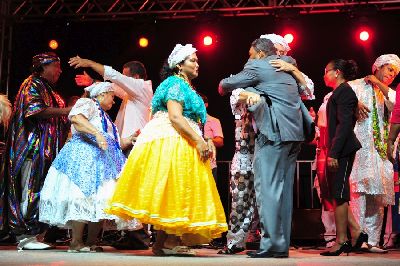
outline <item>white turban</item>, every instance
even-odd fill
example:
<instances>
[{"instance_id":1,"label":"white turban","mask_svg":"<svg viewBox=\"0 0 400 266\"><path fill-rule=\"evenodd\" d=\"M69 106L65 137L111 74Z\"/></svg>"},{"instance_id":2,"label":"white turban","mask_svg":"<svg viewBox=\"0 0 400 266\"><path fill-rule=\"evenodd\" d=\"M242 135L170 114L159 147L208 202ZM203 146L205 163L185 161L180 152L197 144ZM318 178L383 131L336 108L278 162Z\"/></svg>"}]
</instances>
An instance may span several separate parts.
<instances>
[{"instance_id":1,"label":"white turban","mask_svg":"<svg viewBox=\"0 0 400 266\"><path fill-rule=\"evenodd\" d=\"M374 63L372 67L372 73L374 73L377 69L386 64L391 64L395 66L396 75L399 73L400 69L400 59L397 55L393 54L386 54L379 56Z\"/></svg>"},{"instance_id":2,"label":"white turban","mask_svg":"<svg viewBox=\"0 0 400 266\"><path fill-rule=\"evenodd\" d=\"M174 69L178 63L182 62L184 59L197 51L198 50L191 45L193 44L187 44L184 46L180 44L177 44L171 53L168 58L168 64L171 69Z\"/></svg>"},{"instance_id":3,"label":"white turban","mask_svg":"<svg viewBox=\"0 0 400 266\"><path fill-rule=\"evenodd\" d=\"M264 34L266 35L261 35L260 38L269 39L274 44L279 44L283 46L285 51L287 52L291 50L291 49L288 44L286 40L280 35L274 34Z\"/></svg>"},{"instance_id":4,"label":"white turban","mask_svg":"<svg viewBox=\"0 0 400 266\"><path fill-rule=\"evenodd\" d=\"M85 88L85 91L88 91L90 95L91 98L93 98L101 94L102 93L113 91L115 91L114 90L111 83L107 82L97 82Z\"/></svg>"}]
</instances>

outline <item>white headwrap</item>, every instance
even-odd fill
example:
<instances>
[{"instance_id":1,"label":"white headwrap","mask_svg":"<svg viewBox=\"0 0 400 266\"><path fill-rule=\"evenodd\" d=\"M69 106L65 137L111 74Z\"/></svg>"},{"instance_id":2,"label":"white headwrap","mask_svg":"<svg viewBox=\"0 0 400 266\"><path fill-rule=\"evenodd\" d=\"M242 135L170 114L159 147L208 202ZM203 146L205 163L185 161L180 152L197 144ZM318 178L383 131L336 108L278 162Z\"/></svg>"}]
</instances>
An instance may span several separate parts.
<instances>
[{"instance_id":1,"label":"white headwrap","mask_svg":"<svg viewBox=\"0 0 400 266\"><path fill-rule=\"evenodd\" d=\"M198 50L191 45L193 44L187 44L184 46L180 44L177 44L171 53L168 58L168 64L171 69L175 68L177 64L183 61L184 59L197 51Z\"/></svg>"},{"instance_id":2,"label":"white headwrap","mask_svg":"<svg viewBox=\"0 0 400 266\"><path fill-rule=\"evenodd\" d=\"M379 56L374 63L372 67L372 73L374 73L377 69L386 64L391 64L395 66L396 70L396 75L399 73L400 69L400 58L395 54L386 54Z\"/></svg>"},{"instance_id":3,"label":"white headwrap","mask_svg":"<svg viewBox=\"0 0 400 266\"><path fill-rule=\"evenodd\" d=\"M291 49L288 44L286 40L280 35L274 34L263 34L265 35L261 35L260 38L268 39L272 41L273 44L279 44L283 46L285 51L287 52L291 50Z\"/></svg>"},{"instance_id":4,"label":"white headwrap","mask_svg":"<svg viewBox=\"0 0 400 266\"><path fill-rule=\"evenodd\" d=\"M111 83L107 82L97 82L85 88L85 91L88 91L90 95L91 98L93 98L105 92L114 91L114 90Z\"/></svg>"}]
</instances>

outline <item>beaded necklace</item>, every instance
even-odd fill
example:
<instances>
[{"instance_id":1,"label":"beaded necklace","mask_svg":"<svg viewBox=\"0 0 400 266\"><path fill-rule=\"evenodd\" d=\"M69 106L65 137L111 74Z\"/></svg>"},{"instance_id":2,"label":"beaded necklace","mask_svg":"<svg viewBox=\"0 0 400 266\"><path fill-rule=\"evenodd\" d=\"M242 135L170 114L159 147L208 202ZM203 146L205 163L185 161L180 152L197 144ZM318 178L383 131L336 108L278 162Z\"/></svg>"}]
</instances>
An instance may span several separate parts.
<instances>
[{"instance_id":1,"label":"beaded necklace","mask_svg":"<svg viewBox=\"0 0 400 266\"><path fill-rule=\"evenodd\" d=\"M193 91L195 92L197 96L201 98L201 96L199 94L188 79L187 77L180 74L175 74L175 76L183 80L192 90ZM199 126L201 131L204 133L204 126L202 122L201 121L200 117L198 117L198 121L196 121Z\"/></svg>"},{"instance_id":2,"label":"beaded necklace","mask_svg":"<svg viewBox=\"0 0 400 266\"><path fill-rule=\"evenodd\" d=\"M120 148L119 145L119 138L117 130L115 125L112 123L110 118L108 114L105 112L104 111L97 99L95 101L100 111L101 120L102 124L102 127L105 133L109 132L108 131L108 125L107 121L110 121L111 127L112 125L113 134L117 147Z\"/></svg>"},{"instance_id":3,"label":"beaded necklace","mask_svg":"<svg viewBox=\"0 0 400 266\"><path fill-rule=\"evenodd\" d=\"M387 149L387 142L385 141L388 137L388 121L386 117L384 115L383 119L384 135L382 141L381 133L381 129L380 129L378 113L376 105L376 99L375 92L374 90L372 91L373 97L372 120L373 134L375 148L382 159L387 159L386 151Z\"/></svg>"}]
</instances>

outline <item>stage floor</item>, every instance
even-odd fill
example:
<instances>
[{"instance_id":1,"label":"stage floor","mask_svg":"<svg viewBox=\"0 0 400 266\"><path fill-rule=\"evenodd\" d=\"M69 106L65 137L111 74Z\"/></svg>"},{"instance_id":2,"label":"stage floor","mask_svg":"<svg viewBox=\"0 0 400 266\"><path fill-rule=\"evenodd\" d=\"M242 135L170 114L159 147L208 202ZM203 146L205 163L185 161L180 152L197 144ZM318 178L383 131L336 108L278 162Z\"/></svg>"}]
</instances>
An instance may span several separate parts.
<instances>
[{"instance_id":1,"label":"stage floor","mask_svg":"<svg viewBox=\"0 0 400 266\"><path fill-rule=\"evenodd\" d=\"M23 265L42 266L40 265L59 266L75 265L82 266L119 265L151 266L149 265L194 266L199 265L203 266L214 265L244 266L251 265L310 265L314 266L321 265L338 265L342 266L353 265L383 266L388 265L400 265L400 250L392 250L385 254L355 254L351 252L349 256L343 255L336 257L323 257L319 255L320 250L294 249L290 251L290 257L285 259L253 259L249 258L243 253L236 255L218 255L217 250L209 249L196 249L197 257L160 257L152 256L150 250L132 251L118 251L111 247L105 247L105 252L101 253L66 253L67 247L58 247L54 250L36 251L25 251L17 252L15 246L0 246L0 265L10 266Z\"/></svg>"}]
</instances>

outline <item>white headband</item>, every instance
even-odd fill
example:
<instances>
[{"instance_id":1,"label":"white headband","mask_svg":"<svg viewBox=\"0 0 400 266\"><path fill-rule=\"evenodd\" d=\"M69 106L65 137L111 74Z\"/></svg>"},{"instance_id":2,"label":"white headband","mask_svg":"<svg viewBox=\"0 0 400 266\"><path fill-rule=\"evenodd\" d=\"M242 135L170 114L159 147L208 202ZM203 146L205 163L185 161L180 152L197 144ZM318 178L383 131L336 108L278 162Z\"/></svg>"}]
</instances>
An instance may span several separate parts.
<instances>
[{"instance_id":1,"label":"white headband","mask_svg":"<svg viewBox=\"0 0 400 266\"><path fill-rule=\"evenodd\" d=\"M372 73L374 73L377 69L386 64L391 64L395 66L396 70L396 75L399 73L400 69L400 59L397 55L393 54L385 54L380 56L379 56L374 63L372 67Z\"/></svg>"},{"instance_id":2,"label":"white headband","mask_svg":"<svg viewBox=\"0 0 400 266\"><path fill-rule=\"evenodd\" d=\"M171 69L174 69L176 66L178 64L184 60L184 59L197 51L198 50L191 45L193 44L187 44L184 46L180 44L177 44L171 53L168 58L168 64Z\"/></svg>"},{"instance_id":3,"label":"white headband","mask_svg":"<svg viewBox=\"0 0 400 266\"><path fill-rule=\"evenodd\" d=\"M260 38L268 39L272 41L273 44L279 44L283 46L286 53L287 52L291 50L291 49L288 44L286 40L280 35L274 34L264 34L266 35L261 35Z\"/></svg>"},{"instance_id":4,"label":"white headband","mask_svg":"<svg viewBox=\"0 0 400 266\"><path fill-rule=\"evenodd\" d=\"M93 98L101 94L102 93L113 91L115 91L114 90L111 83L107 82L97 82L85 88L85 91L88 91L90 95L91 98Z\"/></svg>"}]
</instances>

